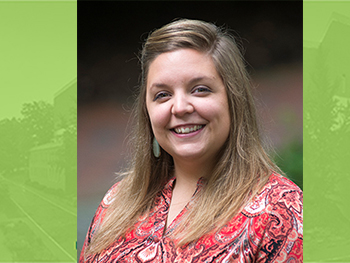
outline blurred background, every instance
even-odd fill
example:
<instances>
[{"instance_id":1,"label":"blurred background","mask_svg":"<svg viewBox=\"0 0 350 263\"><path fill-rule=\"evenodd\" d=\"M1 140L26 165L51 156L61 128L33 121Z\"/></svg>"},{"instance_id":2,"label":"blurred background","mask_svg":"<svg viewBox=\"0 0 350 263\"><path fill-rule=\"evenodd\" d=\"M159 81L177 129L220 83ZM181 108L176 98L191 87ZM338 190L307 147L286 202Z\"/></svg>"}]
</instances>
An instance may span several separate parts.
<instances>
[{"instance_id":1,"label":"blurred background","mask_svg":"<svg viewBox=\"0 0 350 263\"><path fill-rule=\"evenodd\" d=\"M199 19L230 28L235 36L240 37L247 64L247 68L251 75L255 88L254 92L259 117L262 127L262 134L266 143L271 146L271 155L286 174L290 178L302 188L302 74L302 1L240 2L232 1L216 2L188 1L178 2L138 1L118 2L88 2L78 2L78 254L79 254L89 225L95 211L104 194L118 179L115 174L125 166L127 155L128 120L138 83L140 68L137 56L149 32L166 24L177 18Z\"/></svg>"}]
</instances>

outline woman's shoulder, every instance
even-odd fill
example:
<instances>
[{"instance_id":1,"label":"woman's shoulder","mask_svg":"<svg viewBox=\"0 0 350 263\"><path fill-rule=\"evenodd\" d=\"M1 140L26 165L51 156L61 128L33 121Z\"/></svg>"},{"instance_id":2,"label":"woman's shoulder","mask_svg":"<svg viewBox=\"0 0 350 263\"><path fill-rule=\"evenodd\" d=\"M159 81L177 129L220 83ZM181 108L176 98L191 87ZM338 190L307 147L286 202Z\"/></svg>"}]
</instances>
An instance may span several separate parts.
<instances>
[{"instance_id":1,"label":"woman's shoulder","mask_svg":"<svg viewBox=\"0 0 350 263\"><path fill-rule=\"evenodd\" d=\"M259 191L251 202L245 208L241 213L246 217L255 225L251 228L261 237L259 257L264 258L269 258L268 262L277 261L286 262L293 259L293 262L302 262L303 224L303 193L299 187L290 180L281 175L275 173L270 176L268 181L263 188Z\"/></svg>"},{"instance_id":2,"label":"woman's shoulder","mask_svg":"<svg viewBox=\"0 0 350 263\"><path fill-rule=\"evenodd\" d=\"M116 183L106 192L106 193L103 198L100 204L102 207L103 208L107 208L113 201L118 190L118 186L120 185L121 181L120 181Z\"/></svg>"},{"instance_id":3,"label":"woman's shoulder","mask_svg":"<svg viewBox=\"0 0 350 263\"><path fill-rule=\"evenodd\" d=\"M296 184L286 177L276 173L273 173L264 187L265 193L269 199L269 203L273 204L277 202L279 202L283 199L285 199L291 194L300 196L301 199L303 194L302 190L296 185Z\"/></svg>"},{"instance_id":4,"label":"woman's shoulder","mask_svg":"<svg viewBox=\"0 0 350 263\"><path fill-rule=\"evenodd\" d=\"M296 184L286 177L274 172L274 173L271 174L267 183L266 186L270 185L277 185L282 188L289 188L292 190L301 191L301 190Z\"/></svg>"},{"instance_id":5,"label":"woman's shoulder","mask_svg":"<svg viewBox=\"0 0 350 263\"><path fill-rule=\"evenodd\" d=\"M98 229L102 222L106 213L107 209L114 199L117 191L118 191L118 187L120 184L120 182L117 182L109 189L103 198L95 212L94 217L93 217L87 234L87 238L86 240L87 244L91 242L90 241L96 230Z\"/></svg>"},{"instance_id":6,"label":"woman's shoulder","mask_svg":"<svg viewBox=\"0 0 350 263\"><path fill-rule=\"evenodd\" d=\"M273 209L277 206L282 208L291 209L300 214L302 214L303 206L303 192L297 185L287 178L277 173L273 173L265 185L256 195L250 203L244 208L243 213L249 216L256 216L263 213L271 213Z\"/></svg>"}]
</instances>

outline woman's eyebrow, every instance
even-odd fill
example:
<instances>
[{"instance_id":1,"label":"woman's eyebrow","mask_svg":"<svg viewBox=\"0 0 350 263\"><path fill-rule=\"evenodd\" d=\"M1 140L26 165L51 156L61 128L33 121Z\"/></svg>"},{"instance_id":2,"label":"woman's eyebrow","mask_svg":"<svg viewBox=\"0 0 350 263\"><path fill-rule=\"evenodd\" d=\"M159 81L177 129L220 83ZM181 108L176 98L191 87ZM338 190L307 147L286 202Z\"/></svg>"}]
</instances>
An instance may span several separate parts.
<instances>
[{"instance_id":1,"label":"woman's eyebrow","mask_svg":"<svg viewBox=\"0 0 350 263\"><path fill-rule=\"evenodd\" d=\"M193 78L189 81L189 85L191 85L198 82L207 80L208 82L208 80L212 81L213 79L212 77L206 76L200 76L198 77Z\"/></svg>"},{"instance_id":2,"label":"woman's eyebrow","mask_svg":"<svg viewBox=\"0 0 350 263\"><path fill-rule=\"evenodd\" d=\"M188 85L192 85L198 82L207 80L211 81L215 78L214 77L206 76L199 76L197 77L192 78L188 81ZM164 88L168 88L171 86L162 82L154 82L156 83L152 83L152 86L151 84L150 89L158 88L160 89Z\"/></svg>"},{"instance_id":3,"label":"woman's eyebrow","mask_svg":"<svg viewBox=\"0 0 350 263\"><path fill-rule=\"evenodd\" d=\"M151 90L165 89L169 88L169 85L168 85L164 83L156 83L158 82L154 83L148 88L151 92Z\"/></svg>"}]
</instances>

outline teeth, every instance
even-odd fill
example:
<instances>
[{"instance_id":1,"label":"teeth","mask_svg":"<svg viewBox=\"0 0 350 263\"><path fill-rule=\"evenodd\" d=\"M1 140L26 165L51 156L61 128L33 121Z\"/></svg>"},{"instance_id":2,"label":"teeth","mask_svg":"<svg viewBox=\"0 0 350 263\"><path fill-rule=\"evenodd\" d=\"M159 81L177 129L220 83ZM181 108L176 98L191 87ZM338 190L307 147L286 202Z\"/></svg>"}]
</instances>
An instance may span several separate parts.
<instances>
[{"instance_id":1,"label":"teeth","mask_svg":"<svg viewBox=\"0 0 350 263\"><path fill-rule=\"evenodd\" d=\"M202 125L196 125L190 128L189 127L183 128L184 127L180 128L176 128L174 129L176 133L181 134L187 134L198 130L202 128L204 126Z\"/></svg>"}]
</instances>

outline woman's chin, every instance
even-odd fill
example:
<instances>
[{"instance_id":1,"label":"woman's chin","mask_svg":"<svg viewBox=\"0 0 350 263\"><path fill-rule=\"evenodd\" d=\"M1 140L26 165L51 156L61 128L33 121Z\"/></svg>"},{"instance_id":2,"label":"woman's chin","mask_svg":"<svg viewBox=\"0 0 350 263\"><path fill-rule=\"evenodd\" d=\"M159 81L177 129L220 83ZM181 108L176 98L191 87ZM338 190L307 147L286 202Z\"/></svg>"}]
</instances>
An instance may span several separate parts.
<instances>
[{"instance_id":1,"label":"woman's chin","mask_svg":"<svg viewBox=\"0 0 350 263\"><path fill-rule=\"evenodd\" d=\"M185 150L179 151L177 152L172 155L174 159L174 160L185 161L192 161L190 162L201 160L205 154L204 153L206 152L202 151L193 151L193 149L189 150Z\"/></svg>"}]
</instances>

